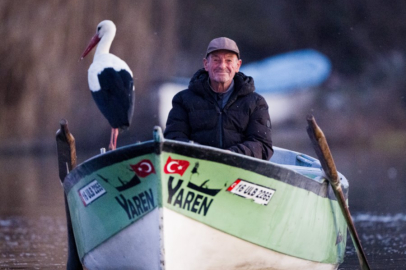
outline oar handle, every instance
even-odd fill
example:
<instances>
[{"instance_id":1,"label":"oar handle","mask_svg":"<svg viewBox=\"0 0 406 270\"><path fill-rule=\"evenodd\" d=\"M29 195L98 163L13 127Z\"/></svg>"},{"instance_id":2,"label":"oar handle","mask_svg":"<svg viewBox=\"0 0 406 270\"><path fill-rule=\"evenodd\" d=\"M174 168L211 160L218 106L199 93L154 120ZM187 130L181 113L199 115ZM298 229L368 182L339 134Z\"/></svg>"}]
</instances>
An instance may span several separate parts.
<instances>
[{"instance_id":1,"label":"oar handle","mask_svg":"<svg viewBox=\"0 0 406 270\"><path fill-rule=\"evenodd\" d=\"M362 270L371 270L367 260L365 253L363 249L354 224L344 195L342 190L340 181L336 167L330 150L325 136L324 134L317 124L313 116L309 115L307 119L308 124L307 131L313 145L315 151L319 159L327 178L331 185L343 215L345 219L354 245L356 249L360 265Z\"/></svg>"},{"instance_id":2,"label":"oar handle","mask_svg":"<svg viewBox=\"0 0 406 270\"><path fill-rule=\"evenodd\" d=\"M69 132L67 120L63 119L59 121L60 127L56 134L57 150L58 157L59 177L62 185L65 179L65 178L70 171L75 168L77 163L76 154L75 140L72 134ZM74 235L70 213L69 207L66 194L64 192L65 209L67 224L68 251L67 270L79 270L84 269L82 265L79 258L75 240Z\"/></svg>"}]
</instances>

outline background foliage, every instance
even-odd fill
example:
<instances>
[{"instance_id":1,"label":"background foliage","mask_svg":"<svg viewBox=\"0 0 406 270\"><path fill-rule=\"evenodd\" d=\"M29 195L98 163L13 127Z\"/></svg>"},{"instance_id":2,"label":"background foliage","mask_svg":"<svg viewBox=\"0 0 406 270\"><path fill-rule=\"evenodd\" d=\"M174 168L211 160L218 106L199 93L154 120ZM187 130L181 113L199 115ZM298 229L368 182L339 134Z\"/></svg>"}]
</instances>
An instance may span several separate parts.
<instances>
[{"instance_id":1,"label":"background foliage","mask_svg":"<svg viewBox=\"0 0 406 270\"><path fill-rule=\"evenodd\" d=\"M317 89L318 94L314 104L306 113L311 112L334 134L346 141L353 140L374 142L389 132L393 138L400 138L405 126L405 77L406 11L406 2L399 0L392 1L372 0L345 1L297 0L288 1L278 0L236 1L136 0L66 1L58 0L22 1L0 0L1 35L0 52L0 138L3 143L0 150L4 151L53 149L55 132L60 118L67 118L78 143L83 146L94 147L109 141L109 126L94 104L87 85L87 70L92 60L92 54L82 61L77 61L101 20L110 19L116 23L118 31L110 51L126 61L134 72L136 92L136 110L131 131L122 134L120 144L150 139L153 126L158 124L157 89L159 84L174 77L190 77L201 65L208 42L217 36L227 36L237 41L242 53L243 64L281 53L304 48L314 48L329 57L333 65L333 73L327 82ZM284 125L302 128L305 124L304 117ZM395 148L405 142L401 139L396 139Z\"/></svg>"}]
</instances>

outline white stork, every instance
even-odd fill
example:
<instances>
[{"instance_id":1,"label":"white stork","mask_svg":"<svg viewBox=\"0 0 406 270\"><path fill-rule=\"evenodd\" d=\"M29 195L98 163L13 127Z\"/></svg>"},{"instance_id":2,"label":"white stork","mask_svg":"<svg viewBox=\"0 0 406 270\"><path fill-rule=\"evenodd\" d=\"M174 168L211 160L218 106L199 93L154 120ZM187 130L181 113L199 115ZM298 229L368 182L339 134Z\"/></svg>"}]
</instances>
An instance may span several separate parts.
<instances>
[{"instance_id":1,"label":"white stork","mask_svg":"<svg viewBox=\"0 0 406 270\"><path fill-rule=\"evenodd\" d=\"M93 97L99 109L108 121L112 128L109 149L112 150L116 149L118 133L120 129L127 129L130 125L134 109L134 94L133 77L132 72L127 64L117 56L108 53L116 33L116 26L111 20L104 20L98 24L96 32L81 57L82 59L98 44L93 61L88 70L88 83Z\"/></svg>"}]
</instances>

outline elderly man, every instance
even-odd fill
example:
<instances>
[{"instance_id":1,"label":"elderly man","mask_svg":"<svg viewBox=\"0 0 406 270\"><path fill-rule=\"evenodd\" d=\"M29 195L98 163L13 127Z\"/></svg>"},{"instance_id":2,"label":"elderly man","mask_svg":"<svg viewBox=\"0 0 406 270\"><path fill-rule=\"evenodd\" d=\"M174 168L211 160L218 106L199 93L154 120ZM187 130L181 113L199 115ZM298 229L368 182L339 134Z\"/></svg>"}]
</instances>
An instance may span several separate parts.
<instances>
[{"instance_id":1,"label":"elderly man","mask_svg":"<svg viewBox=\"0 0 406 270\"><path fill-rule=\"evenodd\" d=\"M271 135L271 122L268 110L268 105L262 96L254 92L255 88L253 78L239 72L242 62L237 44L232 39L221 37L212 40L209 44L203 63L204 68L197 71L192 78L187 89L182 91L175 95L172 102L173 106L169 114L164 134L165 138L183 141L193 141L201 144L220 148L262 159L269 160L273 153Z\"/></svg>"}]
</instances>

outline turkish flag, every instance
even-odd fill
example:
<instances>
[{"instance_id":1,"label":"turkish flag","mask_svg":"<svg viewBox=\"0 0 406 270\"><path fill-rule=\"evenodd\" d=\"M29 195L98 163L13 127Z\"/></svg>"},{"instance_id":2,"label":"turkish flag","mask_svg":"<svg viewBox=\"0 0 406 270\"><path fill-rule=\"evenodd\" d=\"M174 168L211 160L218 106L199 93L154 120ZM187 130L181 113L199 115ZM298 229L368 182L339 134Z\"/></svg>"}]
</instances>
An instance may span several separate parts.
<instances>
[{"instance_id":1,"label":"turkish flag","mask_svg":"<svg viewBox=\"0 0 406 270\"><path fill-rule=\"evenodd\" d=\"M182 176L187 169L190 164L189 161L185 160L177 160L173 159L169 156L167 161L164 167L164 172L167 174L178 174Z\"/></svg>"},{"instance_id":2,"label":"turkish flag","mask_svg":"<svg viewBox=\"0 0 406 270\"><path fill-rule=\"evenodd\" d=\"M153 165L151 161L146 159L142 160L134 165L130 165L134 172L140 177L145 177L151 174L151 173L155 173L155 170Z\"/></svg>"}]
</instances>

